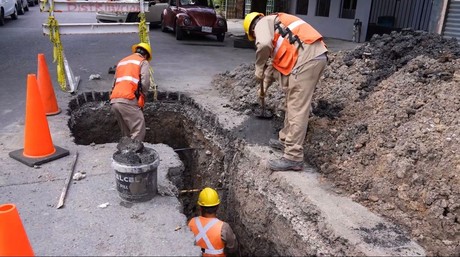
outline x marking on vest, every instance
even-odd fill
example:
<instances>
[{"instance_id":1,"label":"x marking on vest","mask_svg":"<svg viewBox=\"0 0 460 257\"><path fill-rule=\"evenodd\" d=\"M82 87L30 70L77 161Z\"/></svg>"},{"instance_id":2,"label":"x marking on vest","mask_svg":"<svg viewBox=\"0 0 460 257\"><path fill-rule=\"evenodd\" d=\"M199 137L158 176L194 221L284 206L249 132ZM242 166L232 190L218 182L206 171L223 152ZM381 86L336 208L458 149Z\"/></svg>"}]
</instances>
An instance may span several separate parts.
<instances>
[{"instance_id":1,"label":"x marking on vest","mask_svg":"<svg viewBox=\"0 0 460 257\"><path fill-rule=\"evenodd\" d=\"M197 242L201 239L203 239L207 247L207 249L214 250L215 250L209 239L206 234L209 229L219 221L217 218L215 218L208 223L207 223L205 227L203 227L200 221L199 217L195 217L195 220L198 230L199 233L196 235L195 240Z\"/></svg>"}]
</instances>

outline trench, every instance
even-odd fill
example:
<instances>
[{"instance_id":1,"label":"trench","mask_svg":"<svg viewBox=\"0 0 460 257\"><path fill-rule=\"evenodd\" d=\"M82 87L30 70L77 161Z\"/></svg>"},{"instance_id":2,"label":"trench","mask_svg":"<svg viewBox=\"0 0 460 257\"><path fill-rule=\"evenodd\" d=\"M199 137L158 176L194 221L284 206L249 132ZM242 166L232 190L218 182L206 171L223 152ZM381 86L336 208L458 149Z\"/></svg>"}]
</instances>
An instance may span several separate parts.
<instances>
[{"instance_id":1,"label":"trench","mask_svg":"<svg viewBox=\"0 0 460 257\"><path fill-rule=\"evenodd\" d=\"M221 203L218 210L218 218L228 222L235 232L246 230L241 222L237 220L239 216L235 211L234 201L229 196L232 190L231 177L235 152L234 145L238 140L219 127L215 115L201 108L191 98L177 93L165 92L159 92L157 101L153 101L153 96L149 94L144 111L147 130L145 142L153 144L163 143L170 146L179 156L185 167L182 178L169 178L181 193L179 199L183 207L183 213L189 219L199 214L196 204L198 193L195 189L200 189L206 186L216 188L219 193ZM70 117L68 121L68 125L74 138L75 143L81 145L117 143L121 136L115 117L110 111L109 98L108 92L87 92L79 95L69 102L69 108L67 113ZM240 248L237 256L245 256L250 255L255 251L251 250L263 244L257 240L252 239L250 244L246 238L241 238L236 232ZM250 233L246 232L240 234L251 237ZM269 251L268 255L273 255Z\"/></svg>"},{"instance_id":2,"label":"trench","mask_svg":"<svg viewBox=\"0 0 460 257\"><path fill-rule=\"evenodd\" d=\"M262 162L270 157L270 151L261 150L261 140L266 141L283 121L275 120L261 123L250 118L237 127L230 130L222 127L216 114L206 109L186 95L172 92L159 92L157 101L153 101L153 95L148 95L144 112L147 129L146 142L153 144L163 143L170 146L177 152L185 167L182 177L167 177L180 190L200 189L206 186L217 188L221 199L218 216L230 224L236 235L240 246L237 256L290 256L321 255L389 256L398 255L419 256L424 254L424 250L418 245L410 240L400 240L406 237L406 233L398 227L381 219L361 206L343 197L330 194L314 174L302 173L292 173L288 176L269 173ZM68 124L76 144L85 145L94 144L117 143L121 137L116 120L110 111L109 92L85 92L70 100L67 114L70 116ZM187 218L197 215L196 203L198 192L179 194L179 200L183 207L182 211Z\"/></svg>"}]
</instances>

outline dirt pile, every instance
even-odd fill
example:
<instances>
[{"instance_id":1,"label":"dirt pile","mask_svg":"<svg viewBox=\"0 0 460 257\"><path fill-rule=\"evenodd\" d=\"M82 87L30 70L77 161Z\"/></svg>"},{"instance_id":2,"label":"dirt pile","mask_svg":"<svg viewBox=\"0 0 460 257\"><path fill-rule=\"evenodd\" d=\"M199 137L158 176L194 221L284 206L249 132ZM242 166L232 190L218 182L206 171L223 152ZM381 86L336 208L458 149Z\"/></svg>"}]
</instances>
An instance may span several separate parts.
<instances>
[{"instance_id":1,"label":"dirt pile","mask_svg":"<svg viewBox=\"0 0 460 257\"><path fill-rule=\"evenodd\" d=\"M317 167L319 172L337 186L337 190L408 230L414 239L426 249L428 255L458 255L460 251L460 57L460 47L456 40L448 40L436 35L423 32L404 31L376 37L352 51L331 53L329 64L314 94L312 113L304 147L307 162ZM234 104L229 107L250 115L258 105L253 64L243 64L231 71L216 75L213 84ZM283 117L284 96L275 84L269 89L266 103L273 109L278 116Z\"/></svg>"},{"instance_id":2,"label":"dirt pile","mask_svg":"<svg viewBox=\"0 0 460 257\"><path fill-rule=\"evenodd\" d=\"M125 164L131 166L133 166L145 164L149 164L154 162L157 154L154 149L144 147L143 143L141 141L127 137L122 137L117 145L117 151L113 155L113 159L119 163Z\"/></svg>"}]
</instances>

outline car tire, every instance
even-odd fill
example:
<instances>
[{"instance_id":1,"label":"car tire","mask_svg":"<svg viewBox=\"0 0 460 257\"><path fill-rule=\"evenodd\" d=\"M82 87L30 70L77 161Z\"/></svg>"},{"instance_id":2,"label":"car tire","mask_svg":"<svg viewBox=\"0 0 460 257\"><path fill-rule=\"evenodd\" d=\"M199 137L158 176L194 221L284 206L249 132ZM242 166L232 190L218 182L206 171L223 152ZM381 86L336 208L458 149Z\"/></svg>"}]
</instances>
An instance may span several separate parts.
<instances>
[{"instance_id":1,"label":"car tire","mask_svg":"<svg viewBox=\"0 0 460 257\"><path fill-rule=\"evenodd\" d=\"M17 5L17 13L20 15L24 15L25 13L25 12L24 8L22 4L22 0L21 0L21 4Z\"/></svg>"},{"instance_id":2,"label":"car tire","mask_svg":"<svg viewBox=\"0 0 460 257\"><path fill-rule=\"evenodd\" d=\"M27 2L26 5L24 8L24 9L27 13L29 11L29 7Z\"/></svg>"},{"instance_id":3,"label":"car tire","mask_svg":"<svg viewBox=\"0 0 460 257\"><path fill-rule=\"evenodd\" d=\"M35 7L35 1L31 1L30 3L29 1L29 5L33 7L34 5Z\"/></svg>"},{"instance_id":4,"label":"car tire","mask_svg":"<svg viewBox=\"0 0 460 257\"><path fill-rule=\"evenodd\" d=\"M176 26L175 28L175 32L176 40L183 40L184 36L184 32L181 30L179 26Z\"/></svg>"},{"instance_id":5,"label":"car tire","mask_svg":"<svg viewBox=\"0 0 460 257\"><path fill-rule=\"evenodd\" d=\"M137 12L132 12L128 13L128 15L126 19L126 22L140 22L140 18L138 17L139 13Z\"/></svg>"},{"instance_id":6,"label":"car tire","mask_svg":"<svg viewBox=\"0 0 460 257\"><path fill-rule=\"evenodd\" d=\"M13 20L17 20L18 18L17 8L14 8L14 10L13 14L11 14L12 21Z\"/></svg>"},{"instance_id":7,"label":"car tire","mask_svg":"<svg viewBox=\"0 0 460 257\"><path fill-rule=\"evenodd\" d=\"M4 17L4 13L3 9L0 9L0 26L3 26L5 23Z\"/></svg>"},{"instance_id":8,"label":"car tire","mask_svg":"<svg viewBox=\"0 0 460 257\"><path fill-rule=\"evenodd\" d=\"M220 33L222 34L217 34L216 37L217 37L217 41L222 42L224 41L225 37L225 33Z\"/></svg>"}]
</instances>

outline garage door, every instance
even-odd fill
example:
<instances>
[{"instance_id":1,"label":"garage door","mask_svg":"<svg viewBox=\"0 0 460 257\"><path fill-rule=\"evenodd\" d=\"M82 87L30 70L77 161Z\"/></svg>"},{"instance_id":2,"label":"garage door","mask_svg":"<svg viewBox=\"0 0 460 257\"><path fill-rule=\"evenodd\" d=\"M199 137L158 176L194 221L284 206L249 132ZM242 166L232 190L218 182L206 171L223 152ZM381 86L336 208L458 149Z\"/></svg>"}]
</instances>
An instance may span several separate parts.
<instances>
[{"instance_id":1,"label":"garage door","mask_svg":"<svg viewBox=\"0 0 460 257\"><path fill-rule=\"evenodd\" d=\"M445 25L444 30L444 36L451 37L455 37L460 40L460 0L451 0L448 7L448 11Z\"/></svg>"}]
</instances>

